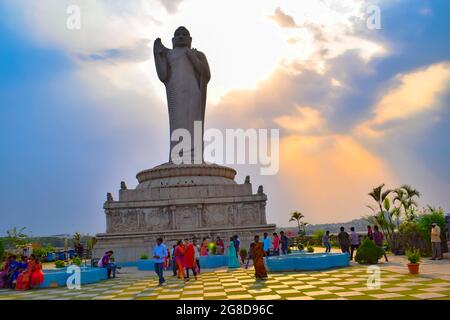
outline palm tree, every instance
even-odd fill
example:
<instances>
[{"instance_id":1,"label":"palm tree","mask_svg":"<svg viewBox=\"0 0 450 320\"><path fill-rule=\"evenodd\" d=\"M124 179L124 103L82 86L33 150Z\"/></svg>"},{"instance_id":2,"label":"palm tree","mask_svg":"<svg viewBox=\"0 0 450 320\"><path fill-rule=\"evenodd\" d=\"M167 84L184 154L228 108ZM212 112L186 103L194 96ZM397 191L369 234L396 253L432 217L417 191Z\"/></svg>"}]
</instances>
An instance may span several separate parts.
<instances>
[{"instance_id":1,"label":"palm tree","mask_svg":"<svg viewBox=\"0 0 450 320\"><path fill-rule=\"evenodd\" d=\"M414 198L415 197L419 198L420 196L420 192L409 185L404 184L400 188L404 190L405 194L406 194L405 199L404 207L406 218L410 221L414 220L416 217L416 210L418 205Z\"/></svg>"},{"instance_id":2,"label":"palm tree","mask_svg":"<svg viewBox=\"0 0 450 320\"><path fill-rule=\"evenodd\" d=\"M296 211L291 213L291 217L289 221L289 222L293 222L293 221L297 222L299 233L300 236L302 233L306 233L306 227L308 224L307 222L301 221L304 217L304 215L300 212Z\"/></svg>"},{"instance_id":3,"label":"palm tree","mask_svg":"<svg viewBox=\"0 0 450 320\"><path fill-rule=\"evenodd\" d=\"M395 249L396 245L395 236L394 237L395 229L395 225L392 219L393 215L397 216L399 215L398 210L391 210L391 204L390 200L388 196L391 194L392 190L388 189L383 191L385 184L382 184L371 191L368 195L374 199L377 204L379 210L377 213L375 208L368 206L370 208L374 211L375 215L371 221L376 222L384 232L387 241L392 249Z\"/></svg>"}]
</instances>

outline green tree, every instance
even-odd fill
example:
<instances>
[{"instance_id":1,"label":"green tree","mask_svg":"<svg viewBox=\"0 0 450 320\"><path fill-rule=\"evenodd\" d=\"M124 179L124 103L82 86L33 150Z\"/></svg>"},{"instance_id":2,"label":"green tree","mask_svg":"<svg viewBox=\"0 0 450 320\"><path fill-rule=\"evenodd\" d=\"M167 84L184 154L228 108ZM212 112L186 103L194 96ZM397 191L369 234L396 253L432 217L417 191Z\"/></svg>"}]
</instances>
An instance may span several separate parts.
<instances>
[{"instance_id":1,"label":"green tree","mask_svg":"<svg viewBox=\"0 0 450 320\"><path fill-rule=\"evenodd\" d=\"M3 240L0 239L0 265L1 263L4 259L5 251Z\"/></svg>"},{"instance_id":2,"label":"green tree","mask_svg":"<svg viewBox=\"0 0 450 320\"><path fill-rule=\"evenodd\" d=\"M24 232L26 228L26 227L19 228L15 227L13 229L7 230L7 237L4 239L9 243L15 248L25 245L27 243L28 235Z\"/></svg>"},{"instance_id":3,"label":"green tree","mask_svg":"<svg viewBox=\"0 0 450 320\"><path fill-rule=\"evenodd\" d=\"M402 208L405 216L408 221L413 221L417 219L417 203L415 199L420 197L420 192L413 188L409 185L404 184L401 187L394 190L395 196L393 200L394 204L398 204L398 208L399 212ZM401 214L401 212L398 213Z\"/></svg>"},{"instance_id":4,"label":"green tree","mask_svg":"<svg viewBox=\"0 0 450 320\"><path fill-rule=\"evenodd\" d=\"M398 247L398 238L395 233L396 225L398 228L400 214L399 210L392 206L389 197L393 190L383 190L385 183L373 189L368 195L376 202L376 207L368 206L374 213L374 215L367 218L368 221L379 226L382 230L386 238L386 240L391 250L396 250ZM395 222L397 219L397 225Z\"/></svg>"},{"instance_id":5,"label":"green tree","mask_svg":"<svg viewBox=\"0 0 450 320\"><path fill-rule=\"evenodd\" d=\"M303 221L301 220L305 217L304 216L301 212L296 211L291 213L291 217L289 221L290 222L296 222L298 226L299 234L304 236L306 233L306 227L309 223Z\"/></svg>"}]
</instances>

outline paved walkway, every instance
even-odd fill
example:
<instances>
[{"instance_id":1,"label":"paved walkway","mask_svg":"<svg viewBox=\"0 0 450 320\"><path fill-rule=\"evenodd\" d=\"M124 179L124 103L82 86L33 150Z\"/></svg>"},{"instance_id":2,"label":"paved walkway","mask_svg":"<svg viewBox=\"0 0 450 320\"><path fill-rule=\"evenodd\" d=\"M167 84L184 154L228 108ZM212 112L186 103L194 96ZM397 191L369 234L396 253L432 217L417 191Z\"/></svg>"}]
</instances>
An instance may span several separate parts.
<instances>
[{"instance_id":1,"label":"paved walkway","mask_svg":"<svg viewBox=\"0 0 450 320\"><path fill-rule=\"evenodd\" d=\"M142 272L134 268L123 268L117 278L83 286L80 290L70 290L66 288L43 289L21 292L0 289L0 299L64 300L69 299L119 300L190 299L200 300L207 299L242 299L271 300L275 299L304 300L326 299L337 300L366 300L389 299L398 300L439 299L450 300L450 280L429 277L425 275L413 276L406 273L404 269L397 271L391 270L397 262L393 261L392 264L380 264L381 270L381 282L379 288L371 288L367 287L368 274L366 266L353 265L349 267L318 272L295 272L271 273L266 281L255 280L252 269L239 269L230 271L226 269L204 270L197 280L192 280L186 283L171 276L170 272L166 273L167 284L162 287L157 287L157 278L153 272Z\"/></svg>"}]
</instances>

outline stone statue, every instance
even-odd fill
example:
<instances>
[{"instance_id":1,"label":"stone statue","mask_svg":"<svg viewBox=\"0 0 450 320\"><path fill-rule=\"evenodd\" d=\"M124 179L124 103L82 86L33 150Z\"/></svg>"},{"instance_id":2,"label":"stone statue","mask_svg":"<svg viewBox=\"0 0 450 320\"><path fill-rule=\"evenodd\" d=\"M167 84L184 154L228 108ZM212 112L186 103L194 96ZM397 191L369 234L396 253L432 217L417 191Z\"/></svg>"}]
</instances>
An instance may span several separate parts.
<instances>
[{"instance_id":1,"label":"stone statue","mask_svg":"<svg viewBox=\"0 0 450 320\"><path fill-rule=\"evenodd\" d=\"M164 46L158 37L154 42L154 56L157 73L160 80L165 84L167 97L169 115L170 131L170 136L177 129L182 128L188 130L191 135L191 142L190 159L194 160L194 150L200 152L202 163L203 161L203 133L205 114L207 86L211 76L208 62L204 53L191 48L192 39L188 30L184 27L179 27L175 32L172 41L173 49L169 49ZM194 146L194 121L201 121L201 142L199 146ZM179 142L175 141L170 141L170 148L169 161L172 162L172 149Z\"/></svg>"},{"instance_id":2,"label":"stone statue","mask_svg":"<svg viewBox=\"0 0 450 320\"><path fill-rule=\"evenodd\" d=\"M121 181L121 190L126 190L127 188L126 183L123 181Z\"/></svg>"},{"instance_id":3,"label":"stone statue","mask_svg":"<svg viewBox=\"0 0 450 320\"><path fill-rule=\"evenodd\" d=\"M107 196L107 201L110 202L114 201L113 198L112 193L109 193L108 191Z\"/></svg>"},{"instance_id":4,"label":"stone statue","mask_svg":"<svg viewBox=\"0 0 450 320\"><path fill-rule=\"evenodd\" d=\"M250 176L246 176L245 178L245 182L243 183L247 184L250 184Z\"/></svg>"},{"instance_id":5,"label":"stone statue","mask_svg":"<svg viewBox=\"0 0 450 320\"><path fill-rule=\"evenodd\" d=\"M258 188L257 193L259 194L263 194L264 192L263 186L261 184Z\"/></svg>"}]
</instances>

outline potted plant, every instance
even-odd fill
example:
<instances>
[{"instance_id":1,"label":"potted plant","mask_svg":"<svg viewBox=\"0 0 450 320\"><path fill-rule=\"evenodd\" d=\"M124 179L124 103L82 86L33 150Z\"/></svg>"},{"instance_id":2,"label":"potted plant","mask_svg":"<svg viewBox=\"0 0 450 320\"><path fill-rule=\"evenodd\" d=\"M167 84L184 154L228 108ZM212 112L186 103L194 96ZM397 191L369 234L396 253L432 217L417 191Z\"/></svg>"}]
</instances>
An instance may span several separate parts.
<instances>
[{"instance_id":1,"label":"potted plant","mask_svg":"<svg viewBox=\"0 0 450 320\"><path fill-rule=\"evenodd\" d=\"M314 248L312 246L308 246L307 248L307 252L309 253L313 253L314 252Z\"/></svg>"},{"instance_id":2,"label":"potted plant","mask_svg":"<svg viewBox=\"0 0 450 320\"><path fill-rule=\"evenodd\" d=\"M142 254L140 257L141 260L148 260L149 258L150 257L146 254Z\"/></svg>"},{"instance_id":3,"label":"potted plant","mask_svg":"<svg viewBox=\"0 0 450 320\"><path fill-rule=\"evenodd\" d=\"M415 248L408 250L406 250L406 256L410 263L408 264L407 264L410 274L418 274L419 272L419 263L421 258L419 249L413 249Z\"/></svg>"}]
</instances>

